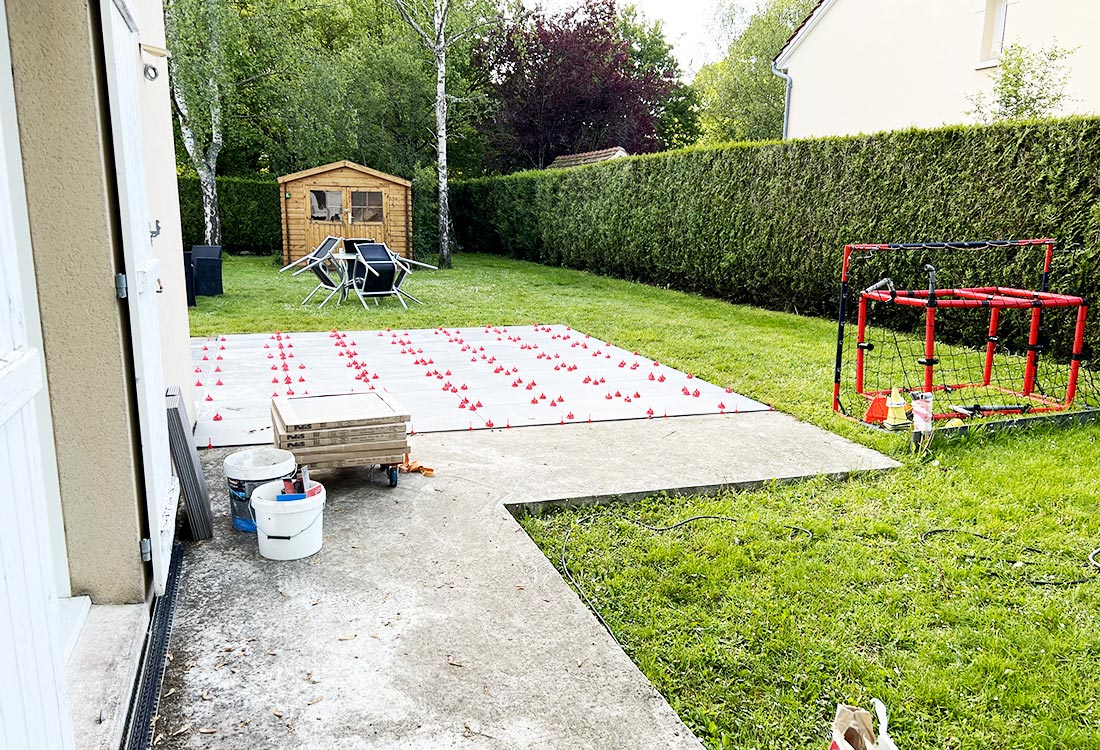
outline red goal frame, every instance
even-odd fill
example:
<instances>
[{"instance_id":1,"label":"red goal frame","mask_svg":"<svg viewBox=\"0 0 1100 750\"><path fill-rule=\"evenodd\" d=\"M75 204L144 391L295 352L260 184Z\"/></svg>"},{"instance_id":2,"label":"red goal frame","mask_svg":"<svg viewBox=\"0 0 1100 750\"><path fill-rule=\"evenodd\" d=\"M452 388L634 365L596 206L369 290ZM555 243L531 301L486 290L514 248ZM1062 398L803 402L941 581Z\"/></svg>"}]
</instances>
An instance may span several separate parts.
<instances>
[{"instance_id":1,"label":"red goal frame","mask_svg":"<svg viewBox=\"0 0 1100 750\"><path fill-rule=\"evenodd\" d=\"M1049 277L1056 241L1052 239L1030 239L983 242L960 242L885 244L850 244L845 246L842 267L833 399L833 410L844 414L840 399L842 379L843 349L847 310L850 263L853 252L932 249L976 249L984 247L1045 246L1040 290L998 287L935 288L931 283L929 289L901 290L872 287L858 293L855 392L869 400L888 394L889 390L864 390L864 367L868 302L877 302L925 309L924 352L918 363L924 367L923 387L926 392L991 386L992 374L1000 314L1004 309L1031 309L1029 335L1022 387L1018 390L999 388L1003 392L1036 401L1041 404L1027 409L1028 413L1063 411L1071 408L1076 394L1080 363L1083 357L1084 333L1088 305L1082 297L1048 292ZM936 316L938 308L987 308L990 314L982 382L943 384L934 384L935 367L938 363L935 338ZM1052 308L1077 308L1077 313L1065 399L1061 400L1035 394L1035 385L1039 351L1039 336L1043 310ZM955 410L933 413L934 419L947 419L962 416ZM1020 408L997 408L996 413L1013 414L1022 412Z\"/></svg>"}]
</instances>

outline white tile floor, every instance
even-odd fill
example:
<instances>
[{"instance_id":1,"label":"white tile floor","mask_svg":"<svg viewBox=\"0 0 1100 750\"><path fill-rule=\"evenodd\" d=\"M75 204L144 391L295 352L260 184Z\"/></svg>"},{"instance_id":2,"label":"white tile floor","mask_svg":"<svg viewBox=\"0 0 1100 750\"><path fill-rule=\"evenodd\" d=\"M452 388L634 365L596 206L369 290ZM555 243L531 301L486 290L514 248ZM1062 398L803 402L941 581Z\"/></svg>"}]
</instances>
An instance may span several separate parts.
<instances>
[{"instance_id":1,"label":"white tile floor","mask_svg":"<svg viewBox=\"0 0 1100 750\"><path fill-rule=\"evenodd\" d=\"M192 354L197 395L195 441L200 448L271 443L270 400L271 396L333 393L385 388L412 413L412 432L440 432L769 410L768 406L562 325L541 326L250 334L192 339Z\"/></svg>"}]
</instances>

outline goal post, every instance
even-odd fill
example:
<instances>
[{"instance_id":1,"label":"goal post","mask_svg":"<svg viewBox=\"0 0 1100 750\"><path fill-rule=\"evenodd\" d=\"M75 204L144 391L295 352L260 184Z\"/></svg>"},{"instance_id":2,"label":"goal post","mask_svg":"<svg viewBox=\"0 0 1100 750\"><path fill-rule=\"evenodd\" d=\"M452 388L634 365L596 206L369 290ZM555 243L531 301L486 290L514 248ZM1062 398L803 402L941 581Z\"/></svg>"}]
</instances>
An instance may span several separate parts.
<instances>
[{"instance_id":1,"label":"goal post","mask_svg":"<svg viewBox=\"0 0 1100 750\"><path fill-rule=\"evenodd\" d=\"M1008 414L1039 413L1070 410L1079 394L1088 305L1083 297L1049 291L1056 244L1052 238L996 241L845 245L841 270L833 393L833 410L871 424L883 420L883 402L894 390L911 395L929 393L934 403L932 419L968 418ZM1035 289L1025 286L1029 276L1038 282Z\"/></svg>"}]
</instances>

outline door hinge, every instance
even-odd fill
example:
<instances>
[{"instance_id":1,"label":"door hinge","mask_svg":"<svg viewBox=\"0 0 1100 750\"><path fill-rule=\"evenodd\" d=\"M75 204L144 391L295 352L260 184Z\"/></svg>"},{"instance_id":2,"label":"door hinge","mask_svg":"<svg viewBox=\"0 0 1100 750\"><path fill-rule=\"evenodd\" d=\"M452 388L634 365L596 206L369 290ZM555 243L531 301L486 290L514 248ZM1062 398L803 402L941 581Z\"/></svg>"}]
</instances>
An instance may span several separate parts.
<instances>
[{"instance_id":1,"label":"door hinge","mask_svg":"<svg viewBox=\"0 0 1100 750\"><path fill-rule=\"evenodd\" d=\"M123 299L127 298L128 288L127 275L122 273L117 273L115 276L115 285L116 295L119 299Z\"/></svg>"},{"instance_id":2,"label":"door hinge","mask_svg":"<svg viewBox=\"0 0 1100 750\"><path fill-rule=\"evenodd\" d=\"M140 542L141 561L146 562L151 561L151 540L148 538L142 538Z\"/></svg>"}]
</instances>

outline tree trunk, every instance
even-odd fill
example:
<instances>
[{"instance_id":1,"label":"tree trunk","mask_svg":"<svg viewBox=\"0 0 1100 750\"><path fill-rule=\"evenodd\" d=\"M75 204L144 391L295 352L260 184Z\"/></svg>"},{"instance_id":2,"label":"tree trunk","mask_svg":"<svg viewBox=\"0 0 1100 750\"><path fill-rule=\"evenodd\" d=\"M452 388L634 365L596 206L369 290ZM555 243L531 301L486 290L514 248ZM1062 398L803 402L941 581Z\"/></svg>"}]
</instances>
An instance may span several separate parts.
<instances>
[{"instance_id":1,"label":"tree trunk","mask_svg":"<svg viewBox=\"0 0 1100 750\"><path fill-rule=\"evenodd\" d=\"M214 169L210 166L197 170L201 192L205 232L204 238L205 244L221 246L222 242L217 186Z\"/></svg>"},{"instance_id":2,"label":"tree trunk","mask_svg":"<svg viewBox=\"0 0 1100 750\"><path fill-rule=\"evenodd\" d=\"M447 154L447 110L446 87L446 49L441 44L435 53L437 66L436 109L437 144L437 164L439 215L439 267L448 268L452 267L451 254L452 245L449 200Z\"/></svg>"}]
</instances>

